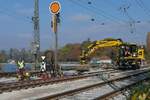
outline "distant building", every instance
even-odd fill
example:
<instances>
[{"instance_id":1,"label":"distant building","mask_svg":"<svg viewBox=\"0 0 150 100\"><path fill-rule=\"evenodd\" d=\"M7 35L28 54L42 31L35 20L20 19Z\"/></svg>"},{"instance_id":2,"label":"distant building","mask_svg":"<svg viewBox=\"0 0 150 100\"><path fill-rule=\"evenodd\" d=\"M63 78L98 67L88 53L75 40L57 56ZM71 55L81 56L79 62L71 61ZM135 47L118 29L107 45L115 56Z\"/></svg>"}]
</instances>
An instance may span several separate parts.
<instances>
[{"instance_id":1,"label":"distant building","mask_svg":"<svg viewBox=\"0 0 150 100\"><path fill-rule=\"evenodd\" d=\"M148 32L147 35L147 42L146 40L147 46L147 50L150 51L150 32Z\"/></svg>"},{"instance_id":2,"label":"distant building","mask_svg":"<svg viewBox=\"0 0 150 100\"><path fill-rule=\"evenodd\" d=\"M107 56L103 56L98 58L94 58L89 62L91 63L104 64L104 63L107 64L111 64L112 63L112 59L109 57Z\"/></svg>"},{"instance_id":3,"label":"distant building","mask_svg":"<svg viewBox=\"0 0 150 100\"><path fill-rule=\"evenodd\" d=\"M106 56L103 56L99 58L99 63L104 63L111 64L112 63L112 59L110 57Z\"/></svg>"},{"instance_id":4,"label":"distant building","mask_svg":"<svg viewBox=\"0 0 150 100\"><path fill-rule=\"evenodd\" d=\"M6 62L10 64L15 64L16 63L15 60L10 59Z\"/></svg>"}]
</instances>

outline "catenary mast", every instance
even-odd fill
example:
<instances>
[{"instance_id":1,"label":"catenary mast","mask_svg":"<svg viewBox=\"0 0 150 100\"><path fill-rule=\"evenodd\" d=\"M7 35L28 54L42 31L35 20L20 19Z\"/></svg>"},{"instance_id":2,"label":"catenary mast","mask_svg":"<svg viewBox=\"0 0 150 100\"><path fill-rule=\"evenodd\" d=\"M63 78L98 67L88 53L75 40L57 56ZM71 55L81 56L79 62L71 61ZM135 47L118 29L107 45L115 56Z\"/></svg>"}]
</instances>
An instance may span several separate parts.
<instances>
[{"instance_id":1,"label":"catenary mast","mask_svg":"<svg viewBox=\"0 0 150 100\"><path fill-rule=\"evenodd\" d=\"M32 47L33 45L33 52L35 60L35 69L38 69L38 60L40 52L40 33L39 18L39 0L34 0L34 17L33 15L32 19L34 26L34 39Z\"/></svg>"}]
</instances>

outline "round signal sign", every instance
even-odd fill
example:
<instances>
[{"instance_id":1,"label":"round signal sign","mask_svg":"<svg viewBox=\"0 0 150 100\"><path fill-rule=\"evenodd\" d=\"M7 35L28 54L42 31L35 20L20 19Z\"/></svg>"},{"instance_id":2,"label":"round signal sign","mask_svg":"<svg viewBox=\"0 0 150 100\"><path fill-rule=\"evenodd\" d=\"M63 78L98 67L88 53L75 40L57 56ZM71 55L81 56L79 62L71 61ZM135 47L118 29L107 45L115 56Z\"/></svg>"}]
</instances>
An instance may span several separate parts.
<instances>
[{"instance_id":1,"label":"round signal sign","mask_svg":"<svg viewBox=\"0 0 150 100\"><path fill-rule=\"evenodd\" d=\"M61 6L59 2L58 1L55 1L51 2L51 3L49 7L49 9L52 14L56 14L60 12Z\"/></svg>"}]
</instances>

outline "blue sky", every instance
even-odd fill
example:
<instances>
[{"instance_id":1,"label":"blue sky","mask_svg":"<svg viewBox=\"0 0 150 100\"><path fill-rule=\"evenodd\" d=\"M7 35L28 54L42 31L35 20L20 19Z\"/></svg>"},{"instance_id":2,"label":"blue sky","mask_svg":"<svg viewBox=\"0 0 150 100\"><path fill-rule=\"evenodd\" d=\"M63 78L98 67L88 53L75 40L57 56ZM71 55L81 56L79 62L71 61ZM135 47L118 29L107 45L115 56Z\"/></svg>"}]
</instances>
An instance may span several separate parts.
<instances>
[{"instance_id":1,"label":"blue sky","mask_svg":"<svg viewBox=\"0 0 150 100\"><path fill-rule=\"evenodd\" d=\"M61 13L61 23L59 26L59 47L60 47L68 43L80 43L88 38L92 40L97 40L110 37L115 38L121 38L125 41L139 43L144 44L146 40L146 35L150 30L150 8L148 4L150 4L150 0L59 0L62 6ZM33 10L34 0L0 0L0 49L19 48L25 48L29 49L31 47L30 44L33 39L33 24L31 18L33 15ZM49 48L53 48L54 40L54 35L51 29L50 23L51 19L51 15L48 8L49 4L52 0L39 0L40 6L39 4L40 10L40 29L41 49L44 50ZM129 22L133 21L128 18L130 17L136 22L141 22L139 23L135 23L135 27L131 28ZM130 7L127 10L129 17L124 13L123 8L121 11L120 8ZM92 17L96 21L91 21ZM134 33L129 32L133 29ZM92 4L88 4L89 1Z\"/></svg>"}]
</instances>

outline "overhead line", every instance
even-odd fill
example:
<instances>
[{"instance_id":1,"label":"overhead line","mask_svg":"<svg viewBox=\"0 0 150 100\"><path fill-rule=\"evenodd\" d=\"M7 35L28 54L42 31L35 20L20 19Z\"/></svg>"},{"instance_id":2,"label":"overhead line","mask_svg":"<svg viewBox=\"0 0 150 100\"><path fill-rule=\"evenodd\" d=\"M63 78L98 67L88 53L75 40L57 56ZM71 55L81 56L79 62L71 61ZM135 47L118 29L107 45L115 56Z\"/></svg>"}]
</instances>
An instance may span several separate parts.
<instances>
[{"instance_id":1,"label":"overhead line","mask_svg":"<svg viewBox=\"0 0 150 100\"><path fill-rule=\"evenodd\" d=\"M13 13L5 10L5 11L1 9L0 8L0 13L4 14L10 17L11 17L24 21L32 23L31 22L30 20L29 22L29 19L32 20L28 17L26 17L16 16L15 12Z\"/></svg>"},{"instance_id":2,"label":"overhead line","mask_svg":"<svg viewBox=\"0 0 150 100\"><path fill-rule=\"evenodd\" d=\"M76 3L76 2L69 0L71 3L73 3L73 4L76 3L77 6L80 6L80 7L86 9L88 11L88 13L92 14L93 17L93 14L95 14L94 12L91 11L91 9L88 8L87 7L83 6L81 4ZM102 18L102 16L97 16L99 19L96 19L97 20L101 23L103 23L104 21L100 20ZM95 18L92 17L91 19L95 19ZM82 6L82 7L81 6Z\"/></svg>"},{"instance_id":3,"label":"overhead line","mask_svg":"<svg viewBox=\"0 0 150 100\"><path fill-rule=\"evenodd\" d=\"M89 8L90 7L94 8L97 12L102 13L105 15L106 15L111 19L117 21L119 20L123 22L123 20L122 20L117 17L105 12L105 11L91 4L90 4ZM79 1L83 2L81 0Z\"/></svg>"},{"instance_id":4,"label":"overhead line","mask_svg":"<svg viewBox=\"0 0 150 100\"><path fill-rule=\"evenodd\" d=\"M98 13L99 17L101 15L103 17L108 19L106 20L110 19L108 20L113 21L119 24L122 24L117 21L112 19L104 14L101 13L94 10L92 10L86 6L83 5L75 1L71 0L68 1L70 1L85 9L95 14L96 13Z\"/></svg>"},{"instance_id":5,"label":"overhead line","mask_svg":"<svg viewBox=\"0 0 150 100\"><path fill-rule=\"evenodd\" d=\"M146 5L145 5L143 1L139 0L139 1L148 12L150 13L150 11Z\"/></svg>"},{"instance_id":6,"label":"overhead line","mask_svg":"<svg viewBox=\"0 0 150 100\"><path fill-rule=\"evenodd\" d=\"M94 12L89 8L85 6L84 6L81 4L72 0L69 0L71 3L76 4L76 5L81 7L82 8L83 8L89 12L90 13L96 14L94 13L96 12ZM106 17L104 16L98 16L99 18L102 17ZM100 19L100 21L101 21L101 20Z\"/></svg>"},{"instance_id":7,"label":"overhead line","mask_svg":"<svg viewBox=\"0 0 150 100\"><path fill-rule=\"evenodd\" d=\"M150 12L146 11L146 10L142 4L141 6L141 3L137 0L135 0L136 4L141 8L143 9L146 14L146 15L150 16Z\"/></svg>"}]
</instances>

